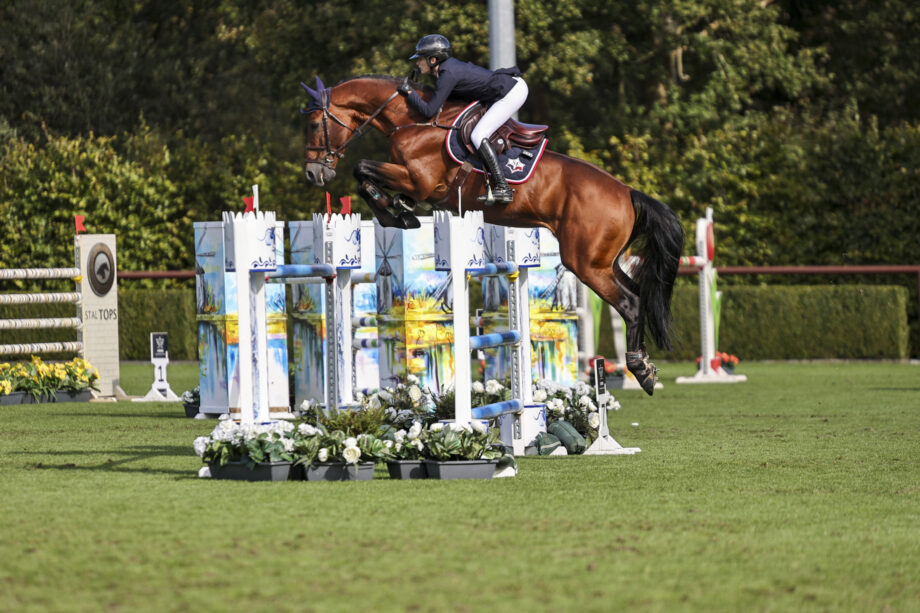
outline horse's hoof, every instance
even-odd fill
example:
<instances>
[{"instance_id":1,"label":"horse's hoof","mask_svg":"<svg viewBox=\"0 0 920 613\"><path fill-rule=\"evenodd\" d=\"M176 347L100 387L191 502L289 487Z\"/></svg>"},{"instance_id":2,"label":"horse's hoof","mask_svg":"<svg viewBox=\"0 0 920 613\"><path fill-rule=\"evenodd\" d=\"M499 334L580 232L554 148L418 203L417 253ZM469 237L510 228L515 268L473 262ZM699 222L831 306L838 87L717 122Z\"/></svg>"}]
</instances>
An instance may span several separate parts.
<instances>
[{"instance_id":1,"label":"horse's hoof","mask_svg":"<svg viewBox=\"0 0 920 613\"><path fill-rule=\"evenodd\" d=\"M631 357L628 352L627 357L627 368L636 378L641 387L648 395L652 396L657 382L657 368L653 363L648 360L647 354L634 354Z\"/></svg>"},{"instance_id":2,"label":"horse's hoof","mask_svg":"<svg viewBox=\"0 0 920 613\"><path fill-rule=\"evenodd\" d=\"M653 366L653 371L651 376L643 376L645 377L638 376L636 377L642 389L650 396L652 396L657 382L657 375L656 373L657 369Z\"/></svg>"},{"instance_id":3,"label":"horse's hoof","mask_svg":"<svg viewBox=\"0 0 920 613\"><path fill-rule=\"evenodd\" d=\"M402 225L403 229L413 229L421 227L421 223L416 216L410 213L404 213L399 216L399 220Z\"/></svg>"}]
</instances>

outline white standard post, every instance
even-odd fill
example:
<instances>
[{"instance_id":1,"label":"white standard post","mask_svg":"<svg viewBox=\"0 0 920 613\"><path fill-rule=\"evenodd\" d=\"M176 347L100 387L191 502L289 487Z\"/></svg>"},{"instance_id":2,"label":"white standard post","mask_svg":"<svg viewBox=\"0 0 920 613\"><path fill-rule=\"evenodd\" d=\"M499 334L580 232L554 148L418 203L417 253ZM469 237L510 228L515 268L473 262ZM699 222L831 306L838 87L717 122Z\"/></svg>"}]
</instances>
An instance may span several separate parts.
<instances>
[{"instance_id":1,"label":"white standard post","mask_svg":"<svg viewBox=\"0 0 920 613\"><path fill-rule=\"evenodd\" d=\"M265 304L265 273L276 270L275 249L275 213L254 212L233 214L224 212L223 216L225 227L225 245L232 260L228 261L227 270L236 272L238 312L238 354L240 421L247 424L258 423L269 420L267 356L267 332Z\"/></svg>"},{"instance_id":2,"label":"white standard post","mask_svg":"<svg viewBox=\"0 0 920 613\"><path fill-rule=\"evenodd\" d=\"M467 218L449 216L449 229L448 238L450 246L450 254L452 281L455 376L455 419L457 423L470 424L472 407L471 392L472 378L471 365L469 299L469 279L464 251L464 246L468 243L470 230Z\"/></svg>"},{"instance_id":3,"label":"white standard post","mask_svg":"<svg viewBox=\"0 0 920 613\"><path fill-rule=\"evenodd\" d=\"M702 353L701 357L700 372L707 376L713 374L712 363L715 357L715 349L714 310L712 291L712 285L713 265L712 260L708 258L706 240L708 227L712 220L712 208L707 208L707 218L702 218L697 221L696 238L697 255L706 258L704 266L700 269L699 278L700 294L699 299L700 313L701 347Z\"/></svg>"},{"instance_id":4,"label":"white standard post","mask_svg":"<svg viewBox=\"0 0 920 613\"><path fill-rule=\"evenodd\" d=\"M314 224L319 224L322 229L322 245L314 245L314 253L323 253L323 263L332 265L336 272L335 279L328 282L326 289L327 363L327 404L331 407L355 404L352 350L352 302L351 279L352 270L361 267L361 222L360 215L350 215L314 216Z\"/></svg>"},{"instance_id":5,"label":"white standard post","mask_svg":"<svg viewBox=\"0 0 920 613\"><path fill-rule=\"evenodd\" d=\"M678 377L675 383L730 383L746 381L746 375L728 375L721 367L713 368L712 364L716 357L715 316L714 302L717 298L715 287L716 271L713 264L712 253L714 249L711 236L713 221L713 208L707 208L706 217L697 220L696 235L697 260L702 263L699 273L699 297L700 317L701 357L698 371L692 377Z\"/></svg>"},{"instance_id":6,"label":"white standard post","mask_svg":"<svg viewBox=\"0 0 920 613\"><path fill-rule=\"evenodd\" d=\"M462 217L454 217L448 212L436 211L434 216L435 270L449 270L451 274L454 349L455 395L455 422L460 423L470 423L472 418L471 393L472 378L471 361L469 299L469 279L467 269L481 267L484 263L484 250L485 234L481 212L468 212Z\"/></svg>"}]
</instances>

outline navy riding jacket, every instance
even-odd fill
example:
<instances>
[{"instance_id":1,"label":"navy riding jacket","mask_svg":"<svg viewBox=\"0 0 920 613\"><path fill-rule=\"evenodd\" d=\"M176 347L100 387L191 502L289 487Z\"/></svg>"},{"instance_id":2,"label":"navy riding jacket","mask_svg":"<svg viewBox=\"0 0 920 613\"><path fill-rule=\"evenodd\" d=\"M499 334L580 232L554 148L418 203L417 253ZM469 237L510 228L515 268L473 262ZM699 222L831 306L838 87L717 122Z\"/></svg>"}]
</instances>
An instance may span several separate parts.
<instances>
[{"instance_id":1,"label":"navy riding jacket","mask_svg":"<svg viewBox=\"0 0 920 613\"><path fill-rule=\"evenodd\" d=\"M494 71L450 57L440 63L434 95L427 102L414 91L407 97L407 103L426 118L433 117L449 97L469 101L477 100L487 105L505 96L515 84L514 76L522 74L517 68L505 68Z\"/></svg>"}]
</instances>

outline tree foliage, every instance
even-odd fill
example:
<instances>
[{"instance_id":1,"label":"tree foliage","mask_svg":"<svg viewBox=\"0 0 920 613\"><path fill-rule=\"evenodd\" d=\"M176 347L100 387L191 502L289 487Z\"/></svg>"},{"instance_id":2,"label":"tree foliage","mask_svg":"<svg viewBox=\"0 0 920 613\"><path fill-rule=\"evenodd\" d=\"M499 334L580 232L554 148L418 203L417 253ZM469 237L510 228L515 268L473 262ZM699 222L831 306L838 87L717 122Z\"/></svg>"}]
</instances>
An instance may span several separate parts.
<instances>
[{"instance_id":1,"label":"tree foliage","mask_svg":"<svg viewBox=\"0 0 920 613\"><path fill-rule=\"evenodd\" d=\"M532 91L520 118L551 125L552 148L590 161L675 207L688 229L707 206L715 207L720 264L912 263L920 261L916 209L920 160L920 81L917 7L906 0L632 0L518 0L515 4L518 60ZM420 35L438 31L449 36L459 57L488 65L488 16L485 2L426 3L415 0L362 1L208 0L192 3L11 0L0 7L0 134L3 140L0 216L22 229L30 240L0 245L3 263L35 254L69 253L63 224L73 212L84 212L95 226L119 232L127 268L191 267L190 222L215 219L221 209L238 207L252 183L260 183L265 205L289 219L301 218L324 205L323 193L301 178L304 123L298 111L305 101L298 83L319 75L329 84L363 73L408 74L407 58ZM371 134L350 149L331 191L337 196L355 192L348 168L359 158L386 158L384 138Z\"/></svg>"}]
</instances>

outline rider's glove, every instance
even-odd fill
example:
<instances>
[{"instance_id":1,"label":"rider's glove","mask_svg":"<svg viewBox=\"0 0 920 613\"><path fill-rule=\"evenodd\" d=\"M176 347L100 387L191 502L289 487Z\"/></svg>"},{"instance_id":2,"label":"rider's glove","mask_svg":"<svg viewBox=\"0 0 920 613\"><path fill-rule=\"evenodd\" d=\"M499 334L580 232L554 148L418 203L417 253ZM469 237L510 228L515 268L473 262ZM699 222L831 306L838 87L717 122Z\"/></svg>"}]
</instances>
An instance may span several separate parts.
<instances>
[{"instance_id":1,"label":"rider's glove","mask_svg":"<svg viewBox=\"0 0 920 613\"><path fill-rule=\"evenodd\" d=\"M397 88L397 92L403 96L407 96L412 93L413 89L408 82L402 82Z\"/></svg>"}]
</instances>

